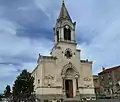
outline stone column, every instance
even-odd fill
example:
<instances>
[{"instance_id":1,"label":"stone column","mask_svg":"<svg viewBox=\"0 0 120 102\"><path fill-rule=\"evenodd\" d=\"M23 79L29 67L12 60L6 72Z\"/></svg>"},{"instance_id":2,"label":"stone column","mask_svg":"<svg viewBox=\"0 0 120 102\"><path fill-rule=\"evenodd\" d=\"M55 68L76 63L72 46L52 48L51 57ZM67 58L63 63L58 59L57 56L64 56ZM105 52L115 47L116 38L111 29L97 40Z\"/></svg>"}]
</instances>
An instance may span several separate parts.
<instances>
[{"instance_id":1,"label":"stone column","mask_svg":"<svg viewBox=\"0 0 120 102\"><path fill-rule=\"evenodd\" d=\"M60 32L60 41L64 41L64 28L61 27Z\"/></svg>"},{"instance_id":2,"label":"stone column","mask_svg":"<svg viewBox=\"0 0 120 102\"><path fill-rule=\"evenodd\" d=\"M78 83L78 78L76 78L76 96L79 96L79 92Z\"/></svg>"},{"instance_id":3,"label":"stone column","mask_svg":"<svg viewBox=\"0 0 120 102\"><path fill-rule=\"evenodd\" d=\"M63 97L67 96L66 95L65 88L65 78L63 76L62 78L63 82L62 80L63 84L62 90L63 92Z\"/></svg>"},{"instance_id":4,"label":"stone column","mask_svg":"<svg viewBox=\"0 0 120 102\"><path fill-rule=\"evenodd\" d=\"M63 77L63 90L65 90L65 79Z\"/></svg>"},{"instance_id":5,"label":"stone column","mask_svg":"<svg viewBox=\"0 0 120 102\"><path fill-rule=\"evenodd\" d=\"M78 91L78 78L76 78L76 87Z\"/></svg>"}]
</instances>

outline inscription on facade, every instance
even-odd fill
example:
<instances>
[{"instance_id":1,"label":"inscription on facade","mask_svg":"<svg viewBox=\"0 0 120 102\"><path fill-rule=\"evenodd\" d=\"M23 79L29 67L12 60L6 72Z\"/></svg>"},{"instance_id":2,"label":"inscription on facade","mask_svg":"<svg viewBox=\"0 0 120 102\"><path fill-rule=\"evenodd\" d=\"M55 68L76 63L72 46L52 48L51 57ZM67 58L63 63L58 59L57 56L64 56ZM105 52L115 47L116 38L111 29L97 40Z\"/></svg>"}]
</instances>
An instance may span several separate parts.
<instances>
[{"instance_id":1,"label":"inscription on facade","mask_svg":"<svg viewBox=\"0 0 120 102\"><path fill-rule=\"evenodd\" d=\"M93 86L90 84L84 84L84 86L88 88Z\"/></svg>"},{"instance_id":2,"label":"inscription on facade","mask_svg":"<svg viewBox=\"0 0 120 102\"><path fill-rule=\"evenodd\" d=\"M91 81L91 78L87 77L86 78L85 76L84 81Z\"/></svg>"},{"instance_id":3,"label":"inscription on facade","mask_svg":"<svg viewBox=\"0 0 120 102\"><path fill-rule=\"evenodd\" d=\"M47 85L53 85L54 83L55 77L51 75L46 75L44 78L44 84Z\"/></svg>"}]
</instances>

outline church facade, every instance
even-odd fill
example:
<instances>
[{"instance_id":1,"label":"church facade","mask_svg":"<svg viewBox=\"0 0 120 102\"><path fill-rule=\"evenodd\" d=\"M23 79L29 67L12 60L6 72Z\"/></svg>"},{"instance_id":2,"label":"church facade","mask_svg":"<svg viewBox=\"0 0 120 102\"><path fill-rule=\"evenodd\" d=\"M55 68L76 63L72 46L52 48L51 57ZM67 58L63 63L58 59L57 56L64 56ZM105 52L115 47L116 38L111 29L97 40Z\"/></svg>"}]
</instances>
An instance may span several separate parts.
<instances>
[{"instance_id":1,"label":"church facade","mask_svg":"<svg viewBox=\"0 0 120 102\"><path fill-rule=\"evenodd\" d=\"M75 37L75 34L76 22L73 22L68 12L64 3L65 2L63 2L59 16L56 22L56 24L54 28L54 36L55 40L54 42L54 46L50 54L52 55L50 56L44 56L39 54L38 63L37 67L33 70L32 75L35 79L34 86L35 84L35 88L34 89L36 94L38 98L43 99L51 99L55 98L60 99L72 98L81 99L85 98L90 99L95 98L94 88L92 72L92 61L84 60L82 60L80 56L81 54L81 50L79 49L77 49L77 45Z\"/></svg>"}]
</instances>

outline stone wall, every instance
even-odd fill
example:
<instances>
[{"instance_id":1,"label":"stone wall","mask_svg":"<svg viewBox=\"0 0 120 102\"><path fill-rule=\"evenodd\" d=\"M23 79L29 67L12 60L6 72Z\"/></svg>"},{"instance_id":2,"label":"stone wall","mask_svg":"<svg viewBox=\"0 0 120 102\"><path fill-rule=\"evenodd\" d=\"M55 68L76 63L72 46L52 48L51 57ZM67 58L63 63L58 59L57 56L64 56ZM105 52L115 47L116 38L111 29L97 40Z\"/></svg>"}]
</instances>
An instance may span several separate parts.
<instances>
[{"instance_id":1,"label":"stone wall","mask_svg":"<svg viewBox=\"0 0 120 102\"><path fill-rule=\"evenodd\" d=\"M107 99L109 100L105 99L107 100L99 100L87 101L85 102L120 102L120 100L112 99Z\"/></svg>"},{"instance_id":2,"label":"stone wall","mask_svg":"<svg viewBox=\"0 0 120 102\"><path fill-rule=\"evenodd\" d=\"M110 100L95 100L85 101L81 101L75 100L77 101L73 100L65 101L63 102L120 102L120 100L112 99L108 99Z\"/></svg>"}]
</instances>

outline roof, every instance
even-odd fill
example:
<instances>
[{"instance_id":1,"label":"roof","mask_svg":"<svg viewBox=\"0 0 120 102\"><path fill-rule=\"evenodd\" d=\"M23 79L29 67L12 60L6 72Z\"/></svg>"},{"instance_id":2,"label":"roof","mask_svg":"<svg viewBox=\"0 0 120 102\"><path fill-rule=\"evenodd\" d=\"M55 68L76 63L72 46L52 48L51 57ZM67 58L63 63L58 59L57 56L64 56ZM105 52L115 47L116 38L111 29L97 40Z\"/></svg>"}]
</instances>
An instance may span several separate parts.
<instances>
[{"instance_id":1,"label":"roof","mask_svg":"<svg viewBox=\"0 0 120 102\"><path fill-rule=\"evenodd\" d=\"M93 75L93 77L100 77L97 75Z\"/></svg>"},{"instance_id":2,"label":"roof","mask_svg":"<svg viewBox=\"0 0 120 102\"><path fill-rule=\"evenodd\" d=\"M93 62L92 61L88 61L88 59L86 60L80 60L81 63L87 63L92 64Z\"/></svg>"},{"instance_id":3,"label":"roof","mask_svg":"<svg viewBox=\"0 0 120 102\"><path fill-rule=\"evenodd\" d=\"M99 75L111 72L119 68L120 68L120 64L119 66L117 66L103 70L102 72L98 73Z\"/></svg>"},{"instance_id":4,"label":"roof","mask_svg":"<svg viewBox=\"0 0 120 102\"><path fill-rule=\"evenodd\" d=\"M93 79L95 80L100 78L99 77L98 75L93 75Z\"/></svg>"},{"instance_id":5,"label":"roof","mask_svg":"<svg viewBox=\"0 0 120 102\"><path fill-rule=\"evenodd\" d=\"M58 19L58 21L60 21L64 19L68 19L68 20L72 21L70 16L66 8L64 1L63 1L60 13Z\"/></svg>"}]
</instances>

